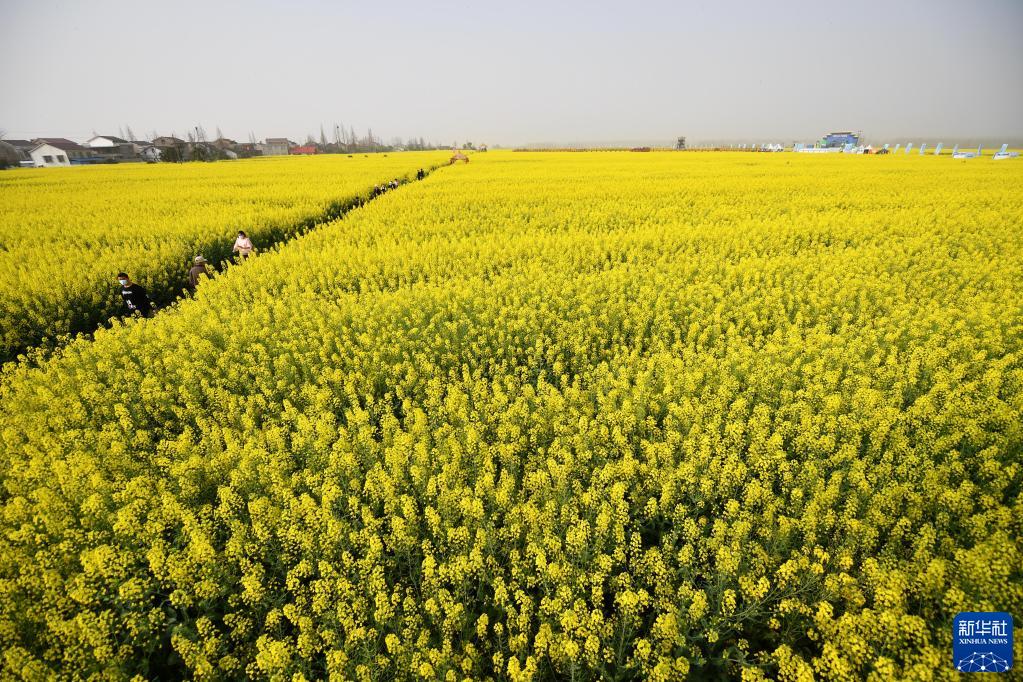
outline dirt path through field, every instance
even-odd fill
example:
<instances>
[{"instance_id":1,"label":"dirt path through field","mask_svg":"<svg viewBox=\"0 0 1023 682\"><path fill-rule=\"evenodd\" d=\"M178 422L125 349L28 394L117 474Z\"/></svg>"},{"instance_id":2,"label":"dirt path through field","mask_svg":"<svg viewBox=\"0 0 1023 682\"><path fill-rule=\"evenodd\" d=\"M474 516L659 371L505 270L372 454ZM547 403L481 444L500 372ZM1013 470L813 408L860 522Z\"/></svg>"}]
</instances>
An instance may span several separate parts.
<instances>
[{"instance_id":1,"label":"dirt path through field","mask_svg":"<svg viewBox=\"0 0 1023 682\"><path fill-rule=\"evenodd\" d=\"M251 258L258 258L260 252L265 252L278 248L299 237L321 226L343 218L352 211L394 191L425 178L438 169L445 168L449 164L439 164L423 168L422 179L415 172L399 178L399 185L379 191L374 187L368 188L363 194L331 203L320 214L290 223L277 226L256 245L257 254ZM18 355L0 362L0 368L19 362L39 365L73 340L80 338L91 339L96 329L110 322L112 318L107 318L90 330L44 340L37 346L22 349ZM153 301L152 318L173 307L176 302L193 295L186 285L189 266L183 266L179 292L174 298ZM244 267L245 261L237 262L232 254L219 257L212 255L207 263L215 274L222 272L228 267Z\"/></svg>"}]
</instances>

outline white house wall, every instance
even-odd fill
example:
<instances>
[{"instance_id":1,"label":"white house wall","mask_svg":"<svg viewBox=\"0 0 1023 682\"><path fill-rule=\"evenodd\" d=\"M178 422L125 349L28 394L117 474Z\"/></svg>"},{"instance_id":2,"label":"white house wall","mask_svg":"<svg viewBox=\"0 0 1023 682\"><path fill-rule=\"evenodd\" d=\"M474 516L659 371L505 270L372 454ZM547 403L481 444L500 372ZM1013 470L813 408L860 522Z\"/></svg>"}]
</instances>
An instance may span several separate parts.
<instances>
[{"instance_id":1,"label":"white house wall","mask_svg":"<svg viewBox=\"0 0 1023 682\"><path fill-rule=\"evenodd\" d=\"M108 138L102 137L95 137L86 142L84 146L92 148L108 148L117 146L119 145Z\"/></svg>"},{"instance_id":2,"label":"white house wall","mask_svg":"<svg viewBox=\"0 0 1023 682\"><path fill-rule=\"evenodd\" d=\"M29 152L33 162L36 167L50 167L69 166L70 163L67 152L58 148L48 145L43 145ZM47 162L45 159L46 155L50 157L51 161ZM57 159L62 156L65 161L62 162Z\"/></svg>"}]
</instances>

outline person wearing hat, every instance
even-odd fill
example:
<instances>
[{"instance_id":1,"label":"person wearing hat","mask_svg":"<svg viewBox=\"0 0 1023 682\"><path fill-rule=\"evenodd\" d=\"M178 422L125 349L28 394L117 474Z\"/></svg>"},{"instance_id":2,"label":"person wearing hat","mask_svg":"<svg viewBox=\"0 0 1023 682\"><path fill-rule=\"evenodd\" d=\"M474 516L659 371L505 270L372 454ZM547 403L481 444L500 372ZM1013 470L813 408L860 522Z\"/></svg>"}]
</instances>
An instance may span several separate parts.
<instances>
[{"instance_id":1,"label":"person wearing hat","mask_svg":"<svg viewBox=\"0 0 1023 682\"><path fill-rule=\"evenodd\" d=\"M201 255L197 255L193 260L193 267L189 270L188 277L188 287L191 291L195 290L199 283L200 279L204 277L208 278L213 275L208 268L206 259Z\"/></svg>"}]
</instances>

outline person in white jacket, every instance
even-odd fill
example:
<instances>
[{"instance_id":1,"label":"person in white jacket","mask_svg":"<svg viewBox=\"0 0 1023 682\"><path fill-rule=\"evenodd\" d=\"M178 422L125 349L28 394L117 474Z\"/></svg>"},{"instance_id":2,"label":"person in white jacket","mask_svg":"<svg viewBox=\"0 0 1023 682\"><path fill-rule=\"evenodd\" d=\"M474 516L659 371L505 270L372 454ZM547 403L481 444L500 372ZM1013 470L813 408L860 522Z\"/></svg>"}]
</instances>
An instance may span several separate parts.
<instances>
[{"instance_id":1,"label":"person in white jacket","mask_svg":"<svg viewBox=\"0 0 1023 682\"><path fill-rule=\"evenodd\" d=\"M254 252L254 246L244 231L239 231L233 246L233 252L238 254L241 258L246 258Z\"/></svg>"}]
</instances>

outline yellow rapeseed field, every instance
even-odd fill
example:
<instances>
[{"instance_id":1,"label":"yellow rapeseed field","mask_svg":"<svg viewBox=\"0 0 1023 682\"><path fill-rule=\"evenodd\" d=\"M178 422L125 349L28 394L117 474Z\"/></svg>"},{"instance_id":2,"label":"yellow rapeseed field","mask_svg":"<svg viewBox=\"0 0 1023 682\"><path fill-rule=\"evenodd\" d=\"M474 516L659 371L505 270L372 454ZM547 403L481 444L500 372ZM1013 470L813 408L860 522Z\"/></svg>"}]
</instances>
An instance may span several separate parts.
<instances>
[{"instance_id":1,"label":"yellow rapeseed field","mask_svg":"<svg viewBox=\"0 0 1023 682\"><path fill-rule=\"evenodd\" d=\"M0 678L144 679L730 679L835 680L952 679L951 619L959 610L1023 611L1023 419L1023 163L926 157L716 153L486 153L394 192L218 278L169 310L74 341L41 366L9 366L0 385Z\"/></svg>"},{"instance_id":2,"label":"yellow rapeseed field","mask_svg":"<svg viewBox=\"0 0 1023 682\"><path fill-rule=\"evenodd\" d=\"M228 257L236 230L246 230L259 248L297 232L303 221L317 218L329 209L365 195L374 184L413 175L419 167L429 168L446 159L443 153L405 153L303 158L275 157L234 162L144 165L140 164L28 170L0 174L0 345L0 361L8 360L26 349L68 333L88 331L118 312L123 304L116 292L115 274L124 269L145 286L157 303L166 303L180 293L193 256L201 253L212 262Z\"/></svg>"}]
</instances>

